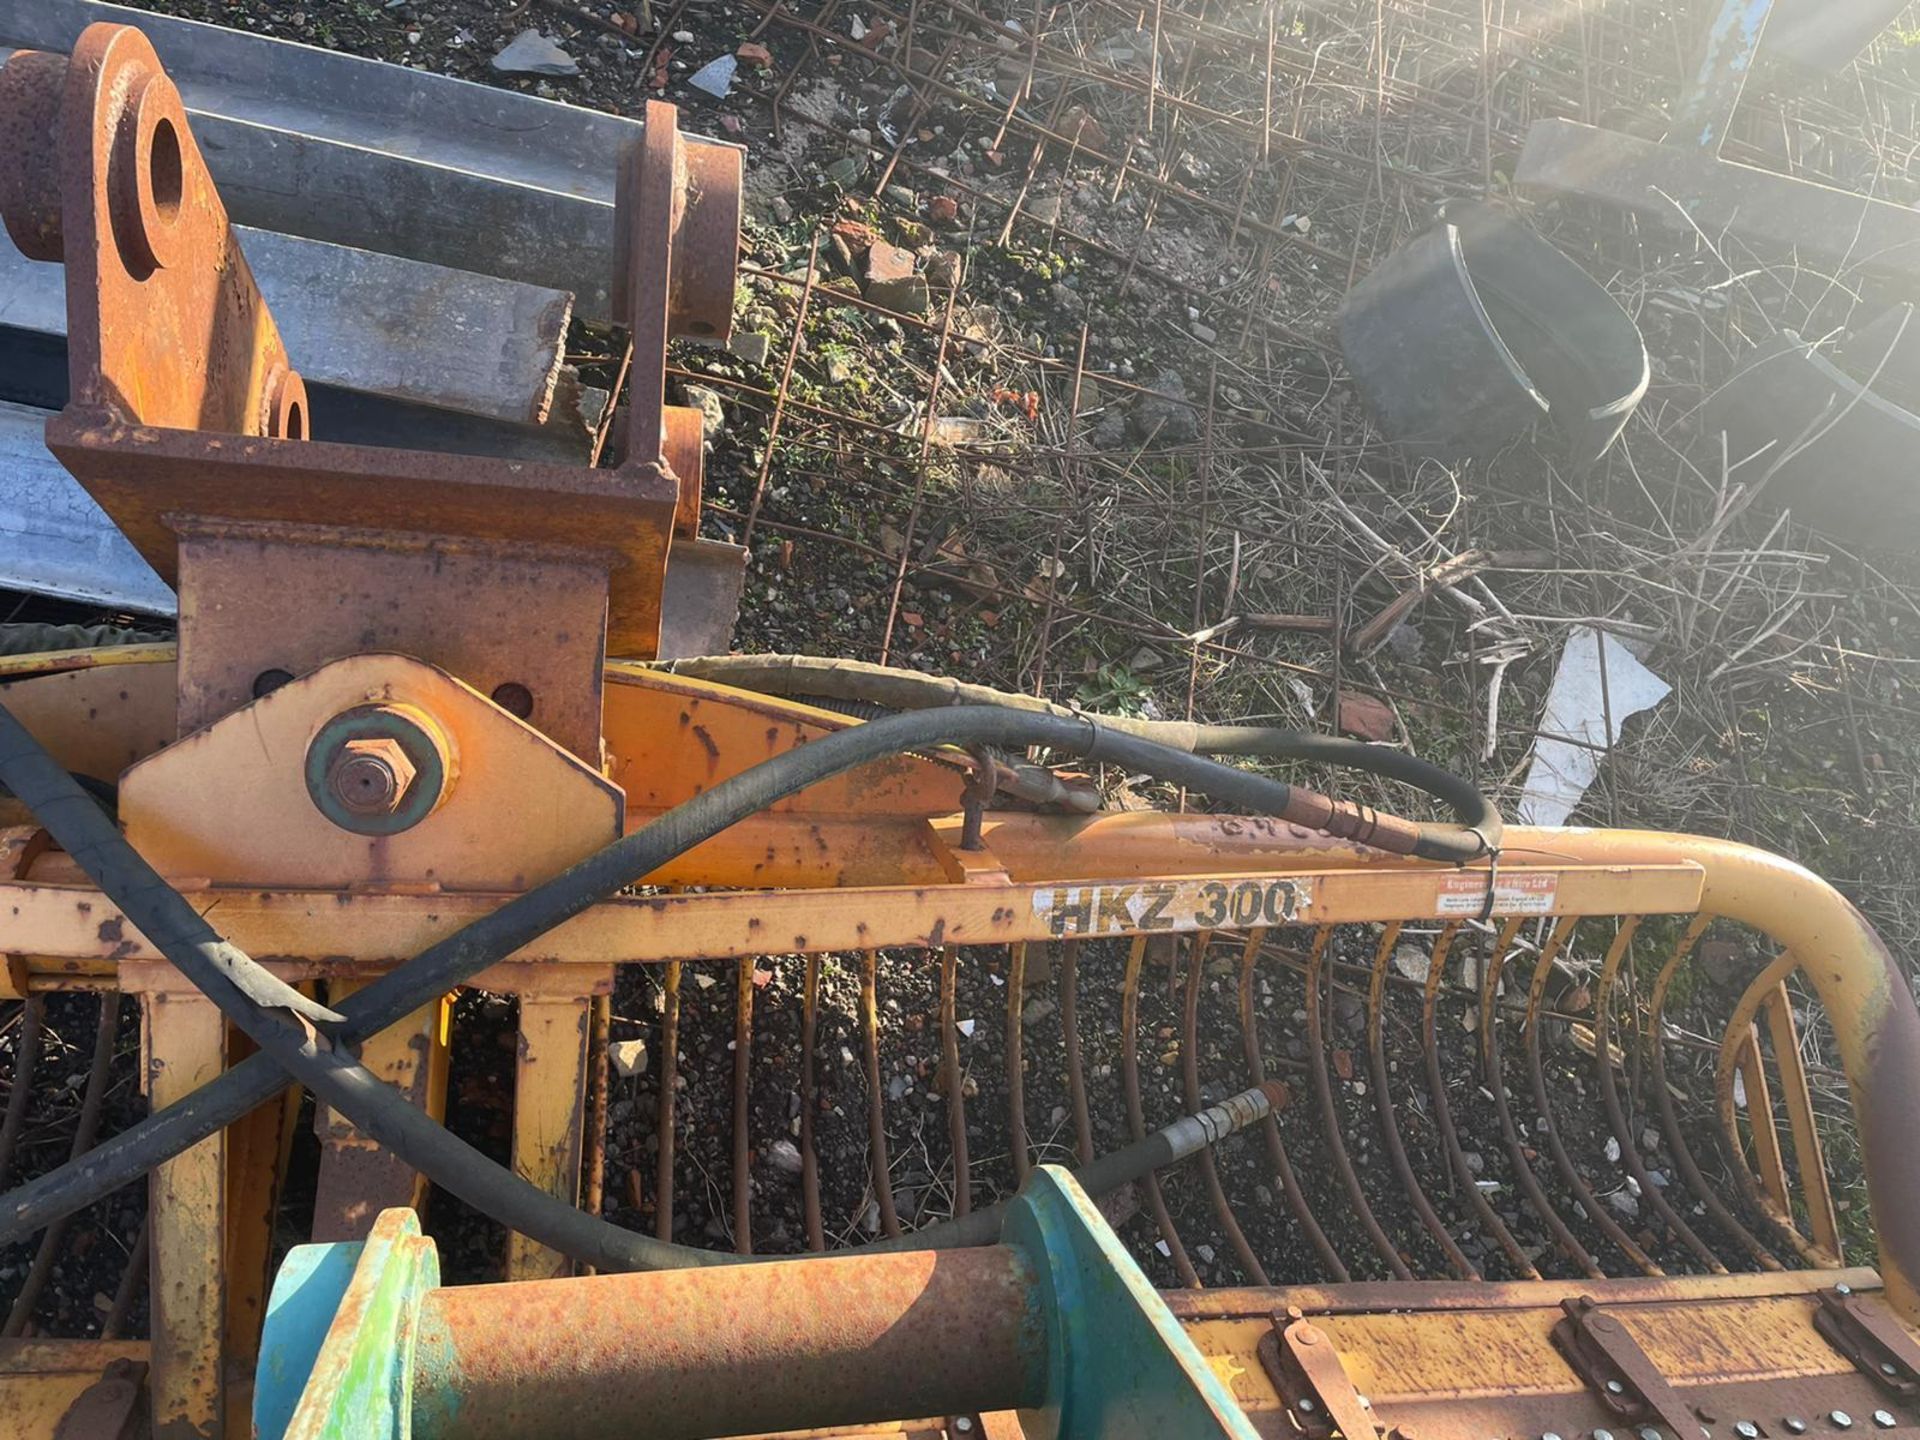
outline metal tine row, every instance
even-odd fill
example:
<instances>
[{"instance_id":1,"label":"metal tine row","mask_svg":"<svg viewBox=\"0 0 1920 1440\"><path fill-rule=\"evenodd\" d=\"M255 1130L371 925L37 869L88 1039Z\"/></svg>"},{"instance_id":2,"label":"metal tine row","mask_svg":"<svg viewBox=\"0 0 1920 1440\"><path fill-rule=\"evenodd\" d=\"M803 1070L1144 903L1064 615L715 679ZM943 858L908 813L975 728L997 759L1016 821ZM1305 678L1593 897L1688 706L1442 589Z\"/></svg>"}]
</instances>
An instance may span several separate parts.
<instances>
[{"instance_id":1,"label":"metal tine row","mask_svg":"<svg viewBox=\"0 0 1920 1440\"><path fill-rule=\"evenodd\" d=\"M1410 934L1400 922L1377 927L1369 965L1339 960L1334 927L1314 928L1303 953L1262 928L1238 934L1199 933L1167 946L1169 1003L1180 1005L1180 1095L1189 1114L1209 1103L1201 1070L1200 1009L1209 953L1223 946L1238 950L1232 994L1245 1076L1212 1076L1222 1090L1269 1079L1254 988L1262 976L1298 975L1303 990L1308 1072L1319 1120L1318 1142L1360 1233L1361 1251L1345 1255L1314 1209L1314 1190L1327 1204L1327 1187L1305 1185L1280 1118L1264 1120L1257 1146L1322 1277L1340 1282L1367 1268L1408 1279L1415 1240L1430 1244L1457 1278L1482 1276L1457 1237L1477 1228L1518 1278L1537 1277L1537 1252L1520 1243L1467 1158L1448 1081L1474 1080L1491 1102L1514 1182L1560 1256L1580 1274L1604 1275L1602 1262L1550 1197L1528 1138L1538 1137L1578 1220L1636 1270L1657 1276L1663 1264L1609 1215L1563 1139L1545 1059L1547 1023L1574 1020L1549 1006L1549 979L1577 929L1570 918L1551 923L1535 947L1522 945L1523 919L1492 928L1475 976L1470 930L1449 922L1430 937L1423 980L1395 975L1392 960ZM1708 930L1705 916L1691 921L1663 961L1640 1012L1629 955L1643 922L1631 915L1616 923L1593 981L1591 1063L1607 1134L1671 1253L1716 1274L1729 1267L1704 1230L1749 1264L1781 1269L1776 1251L1730 1208L1697 1160L1670 1081L1663 1035L1675 977ZM1747 1090L1764 1197L1756 1193L1746 1156L1728 1156L1737 1195L1770 1238L1809 1264L1840 1264L1840 1243L1789 992L1783 979L1751 988L1728 1031ZM1355 1167L1334 1090L1325 1008L1345 973L1365 986L1364 1027L1372 1117L1402 1196L1371 1192ZM881 957L871 950L856 956L870 1186L883 1235L902 1232L890 1177L880 1021ZM1023 1183L1036 1158L1026 1115L1028 1069L1050 1069L1053 1059L1032 1053L1023 1019L1031 953L1022 944L996 952L1006 955L1005 1088L1012 1179ZM974 1186L957 1022L960 968L979 952L947 948L935 954L954 1212L966 1213ZM1052 947L1072 1155L1083 1164L1095 1150L1081 1013L1083 957L1091 942L1069 939ZM801 1005L799 1143L806 1245L827 1249L815 1128L822 955L807 956ZM752 1248L752 1138L747 1127L756 961L747 958L736 967L733 1061L733 1236L742 1252ZM663 1239L672 1236L683 963L663 966L657 1225ZM1143 1138L1149 1126L1139 1055L1143 982L1152 942L1142 936L1126 943L1119 984L1118 1060L1129 1135ZM1400 1122L1387 1035L1390 994L1415 989L1424 1089L1405 1097L1431 1125L1431 1153L1416 1160ZM11 1175L45 1038L45 998L20 1005L13 1084L0 1125L0 1185ZM123 998L105 993L69 1153L82 1156L97 1140L116 1049ZM1250 1283L1308 1278L1272 1272L1247 1235L1212 1154L1202 1151L1197 1167L1214 1225ZM69 1226L62 1222L44 1233L0 1333L22 1336L59 1260ZM1442 997L1475 1005L1479 1076L1451 1074L1437 1038ZM1146 1177L1141 1198L1181 1284L1202 1284L1158 1175ZM1514 1118L1500 1018L1518 1012L1535 1121L1524 1133ZM1646 1095L1681 1183L1671 1198L1653 1174L1628 1107L1632 1096ZM1764 1066L1761 1021L1792 1131L1794 1170L1812 1239L1798 1231ZM121 1334L146 1278L144 1225L102 1327L105 1337ZM1404 1246L1394 1240L1377 1209L1393 1199L1419 1224ZM1502 1001L1502 977L1532 950L1523 1008ZM1691 1223L1674 1202L1683 1189L1706 1224ZM1434 1195L1451 1197L1455 1214L1443 1216Z\"/></svg>"},{"instance_id":2,"label":"metal tine row","mask_svg":"<svg viewBox=\"0 0 1920 1440\"><path fill-rule=\"evenodd\" d=\"M1646 1047L1650 1068L1649 1088L1660 1116L1662 1131L1685 1184L1715 1223L1763 1270L1778 1270L1785 1267L1730 1210L1700 1171L1674 1104L1663 1042L1667 998L1678 969L1693 953L1711 921L1709 917L1701 915L1690 924L1656 976L1649 998L1646 1034L1656 1041Z\"/></svg>"},{"instance_id":3,"label":"metal tine row","mask_svg":"<svg viewBox=\"0 0 1920 1440\"><path fill-rule=\"evenodd\" d=\"M967 1214L976 1184L1022 1184L1039 1157L1026 1112L1035 1074L1064 1084L1071 1133L1051 1146L1083 1163L1095 1150L1083 1020L1087 956L1120 957L1117 1037L1118 1082L1129 1137L1173 1117L1149 1115L1140 1054L1147 965L1168 954L1168 1008L1178 1006L1179 1103L1192 1114L1226 1091L1270 1079L1255 984L1296 976L1302 988L1307 1074L1317 1120L1282 1116L1263 1121L1255 1146L1317 1275L1284 1273L1254 1245L1213 1154L1202 1152L1194 1165L1213 1231L1249 1283L1442 1273L1472 1281L1492 1262L1503 1277L1538 1278L1550 1253L1556 1270L1592 1277L1621 1272L1660 1275L1671 1265L1726 1273L1722 1250L1771 1269L1782 1263L1704 1176L1673 1098L1661 1035L1673 975L1706 931L1704 919L1687 926L1639 1010L1629 958L1641 919L1541 922L1531 942L1519 917L1489 927L1447 923L1421 934L1403 923L1294 932L1199 933L1171 942L1056 941L1041 958L1027 944L991 950L1004 969L1007 1156L992 1155L989 1175L972 1162L959 1028L961 974L982 952L948 947L925 957L938 968L938 1022L952 1213ZM867 1180L881 1235L902 1233L892 1180L879 999L895 954L847 957L859 972L858 1025L866 1102ZM1583 1021L1592 1024L1592 1069L1600 1111L1585 1128L1611 1138L1646 1219L1633 1233L1613 1216L1562 1128L1576 1065L1554 1028ZM822 956L807 957L801 1005L798 1142L806 1246L826 1249L816 1131ZM753 1138L748 1132L755 960L737 966L733 1043L732 1218L736 1247L752 1248ZM683 964L667 964L663 976L658 1205L660 1234L672 1233L676 1137L674 1099ZM1368 1106L1336 1088L1326 1010L1334 993L1362 994ZM1583 1016L1554 1009L1550 982L1580 923L1612 924ZM1209 1034L1238 1022L1240 1074L1202 1074L1201 1015L1209 957L1222 948L1232 1018L1209 1016ZM1203 1284L1161 1176L1146 1176L1139 1197L1179 1284ZM1034 1047L1024 1017L1031 979L1051 967L1061 1031L1058 1055ZM1478 1072L1468 1074L1441 1052L1439 1017L1443 998L1467 1007ZM1507 1162L1499 1175L1462 1140L1462 1104L1483 1115L1485 1101ZM1399 1186L1396 1192L1367 1181L1353 1157L1359 1127L1368 1127ZM1656 1118L1680 1182L1668 1195L1638 1136ZM1396 974L1394 956L1411 942L1426 949L1425 977ZM1834 1263L1831 1225L1798 1247ZM1824 1173L1808 1209L1832 1211ZM1812 1134L1811 1108L1789 1104L1789 1118ZM1504 1033L1517 1023L1523 1056L1510 1056ZM1517 1188L1520 1210L1496 1205L1497 1192ZM1549 1249L1523 1242L1516 1228L1541 1231ZM1786 1001L1761 1000L1770 1027ZM1370 961L1353 960L1352 935L1365 941ZM1525 1068L1524 1086L1508 1083L1509 1063ZM1634 1119L1634 1097L1646 1096L1649 1115Z\"/></svg>"},{"instance_id":4,"label":"metal tine row","mask_svg":"<svg viewBox=\"0 0 1920 1440\"><path fill-rule=\"evenodd\" d=\"M29 995L17 1011L20 1029L6 1110L0 1122L0 1191L14 1179L13 1158L24 1129L45 1034L45 996ZM118 991L105 991L99 998L92 1051L67 1157L74 1160L90 1152L97 1142L117 1052L123 1001ZM69 1215L44 1230L25 1275L0 1326L0 1338L19 1338L31 1333L34 1313L61 1257L74 1217ZM100 1339L120 1338L147 1282L147 1226L144 1218L101 1323Z\"/></svg>"},{"instance_id":5,"label":"metal tine row","mask_svg":"<svg viewBox=\"0 0 1920 1440\"><path fill-rule=\"evenodd\" d=\"M1748 1139L1753 1149L1759 1175L1736 1153L1729 1168L1748 1208L1758 1214L1764 1226L1809 1266L1838 1266L1843 1260L1836 1213L1828 1181L1787 980L1795 967L1791 955L1781 955L1753 979L1735 1007L1723 1035L1716 1079L1716 1104L1726 1125L1733 1121L1736 1109L1732 1080L1736 1071L1745 1085ZM1765 1061L1769 1043L1780 1083L1780 1105L1787 1111L1792 1146L1783 1148L1777 1126L1776 1105ZM1792 1160L1812 1237L1802 1233L1796 1220L1795 1192L1787 1173ZM1768 1036L1763 1040L1758 1021L1766 1020Z\"/></svg>"}]
</instances>

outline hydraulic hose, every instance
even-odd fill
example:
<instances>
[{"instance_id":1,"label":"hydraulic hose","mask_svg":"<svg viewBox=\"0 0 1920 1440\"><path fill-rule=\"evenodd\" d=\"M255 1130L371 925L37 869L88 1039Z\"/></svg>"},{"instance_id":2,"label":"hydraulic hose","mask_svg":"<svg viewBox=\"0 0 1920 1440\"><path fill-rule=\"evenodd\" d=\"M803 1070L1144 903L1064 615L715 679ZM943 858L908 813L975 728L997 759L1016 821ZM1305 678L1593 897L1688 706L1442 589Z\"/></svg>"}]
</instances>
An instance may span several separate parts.
<instances>
[{"instance_id":1,"label":"hydraulic hose","mask_svg":"<svg viewBox=\"0 0 1920 1440\"><path fill-rule=\"evenodd\" d=\"M1116 1151L1097 1157L1071 1173L1084 1191L1096 1200L1150 1173L1162 1170L1272 1115L1286 1102L1286 1086L1270 1081L1239 1093L1197 1114L1186 1116ZM866 1253L913 1249L956 1248L993 1244L999 1240L1007 1204L1003 1201L938 1224L857 1248Z\"/></svg>"},{"instance_id":2,"label":"hydraulic hose","mask_svg":"<svg viewBox=\"0 0 1920 1440\"><path fill-rule=\"evenodd\" d=\"M1423 849L1408 852L1439 858L1438 852L1457 843L1485 853L1497 849L1503 822L1496 807L1466 779L1404 752L1343 737L1271 727L1227 726L1110 716L1088 716L1041 698L900 668L802 655L733 655L665 660L646 667L768 694L883 706L900 712L970 705L992 705L1028 713L1065 718L1091 718L1104 729L1191 754L1294 760L1356 770L1406 783L1444 802L1455 814L1455 826L1398 821L1421 832Z\"/></svg>"},{"instance_id":3,"label":"hydraulic hose","mask_svg":"<svg viewBox=\"0 0 1920 1440\"><path fill-rule=\"evenodd\" d=\"M546 1195L468 1147L353 1061L345 1050L720 832L783 798L864 763L937 744L1043 746L1155 775L1251 812L1306 820L1331 804L1311 792L1109 731L1084 718L1032 715L990 706L909 713L834 733L723 782L445 939L340 1003L341 1024L327 1032L332 1016L282 1005L272 989L257 997L259 966L217 937L181 895L163 882L15 719L0 705L0 780L29 800L41 821L143 933L263 1046L263 1050L186 1098L68 1164L0 1199L0 1239L17 1238L99 1199L250 1111L296 1077L378 1142L510 1228L604 1269L627 1269L716 1262L709 1252L677 1248L624 1231ZM1372 829L1360 815L1351 828Z\"/></svg>"}]
</instances>

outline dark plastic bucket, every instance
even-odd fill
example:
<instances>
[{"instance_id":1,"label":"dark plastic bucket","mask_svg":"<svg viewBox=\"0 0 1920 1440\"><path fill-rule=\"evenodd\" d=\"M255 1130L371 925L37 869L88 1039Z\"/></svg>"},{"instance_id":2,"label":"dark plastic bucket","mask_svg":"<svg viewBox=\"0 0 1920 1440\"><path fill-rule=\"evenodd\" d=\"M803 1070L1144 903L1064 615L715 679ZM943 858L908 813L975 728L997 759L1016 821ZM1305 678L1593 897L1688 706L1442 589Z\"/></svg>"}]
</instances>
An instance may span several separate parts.
<instances>
[{"instance_id":1,"label":"dark plastic bucket","mask_svg":"<svg viewBox=\"0 0 1920 1440\"><path fill-rule=\"evenodd\" d=\"M1491 454L1543 419L1555 425L1571 461L1582 466L1599 458L1617 437L1647 388L1648 364L1644 343L1631 317L1581 268L1509 215L1479 204L1455 204L1431 227L1383 261L1346 298L1339 317L1340 342L1350 371L1386 434L1420 453L1449 461Z\"/></svg>"}]
</instances>

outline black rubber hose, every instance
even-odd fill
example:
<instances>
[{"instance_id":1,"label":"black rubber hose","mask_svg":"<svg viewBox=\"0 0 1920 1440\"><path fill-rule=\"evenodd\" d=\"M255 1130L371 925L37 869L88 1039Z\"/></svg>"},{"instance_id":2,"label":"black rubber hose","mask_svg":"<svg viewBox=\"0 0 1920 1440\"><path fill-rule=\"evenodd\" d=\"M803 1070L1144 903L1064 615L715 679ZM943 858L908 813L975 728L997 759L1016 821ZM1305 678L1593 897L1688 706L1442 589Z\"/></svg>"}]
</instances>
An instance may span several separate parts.
<instances>
[{"instance_id":1,"label":"black rubber hose","mask_svg":"<svg viewBox=\"0 0 1920 1440\"><path fill-rule=\"evenodd\" d=\"M1211 756L1288 759L1356 770L1409 784L1448 805L1459 828L1481 843L1481 854L1497 851L1505 822L1493 802L1465 778L1401 750L1339 736L1254 726L1199 725L1192 747L1195 753ZM1422 826L1423 830L1440 831L1446 828Z\"/></svg>"},{"instance_id":2,"label":"black rubber hose","mask_svg":"<svg viewBox=\"0 0 1920 1440\"><path fill-rule=\"evenodd\" d=\"M1503 823L1495 805L1463 778L1400 750L1339 736L1268 727L1226 726L1119 716L1086 715L1038 697L895 667L801 655L731 655L661 661L647 667L819 705L825 701L912 711L983 704L1062 718L1089 718L1106 730L1192 754L1295 760L1360 771L1406 783L1442 801L1453 811L1457 827L1405 821L1419 834L1419 843L1411 852L1424 858L1457 859L1497 850Z\"/></svg>"},{"instance_id":3,"label":"black rubber hose","mask_svg":"<svg viewBox=\"0 0 1920 1440\"><path fill-rule=\"evenodd\" d=\"M218 964L204 946L210 930L186 901L159 879L18 723L0 706L0 782L53 803L41 820L145 934L181 965L266 1050L86 1155L0 1199L0 1241L31 1232L110 1193L264 1102L289 1082L278 1061L366 1133L503 1224L598 1267L628 1269L715 1261L619 1229L548 1196L466 1146L335 1047L363 1040L705 840L785 797L869 761L938 744L1039 745L1140 770L1255 813L1286 814L1296 795L1286 784L1102 730L1090 721L974 707L912 713L841 731L762 763L683 804L438 944L341 1002L343 1022L331 1040L311 1028L299 1032L254 999L245 983L259 968L230 945Z\"/></svg>"},{"instance_id":4,"label":"black rubber hose","mask_svg":"<svg viewBox=\"0 0 1920 1440\"><path fill-rule=\"evenodd\" d=\"M317 1025L339 1023L345 1018L289 986L222 939L126 842L113 821L81 783L56 762L4 705L0 705L0 785L13 794L87 875L127 913L158 948L238 1022L237 1003L259 1011L280 1010ZM232 994L237 1000L222 1000L219 994Z\"/></svg>"}]
</instances>

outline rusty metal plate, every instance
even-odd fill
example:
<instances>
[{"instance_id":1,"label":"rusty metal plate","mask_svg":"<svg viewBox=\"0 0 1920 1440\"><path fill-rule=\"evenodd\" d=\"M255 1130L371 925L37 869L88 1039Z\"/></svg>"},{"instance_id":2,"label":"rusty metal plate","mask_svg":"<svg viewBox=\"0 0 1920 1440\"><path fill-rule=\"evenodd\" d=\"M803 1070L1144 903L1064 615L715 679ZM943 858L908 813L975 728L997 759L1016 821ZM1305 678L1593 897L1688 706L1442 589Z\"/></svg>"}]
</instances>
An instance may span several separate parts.
<instances>
[{"instance_id":1,"label":"rusty metal plate","mask_svg":"<svg viewBox=\"0 0 1920 1440\"><path fill-rule=\"evenodd\" d=\"M0 685L0 700L68 770L104 781L114 781L125 768L173 741L178 734L175 717L175 665L170 657L137 664L94 665Z\"/></svg>"},{"instance_id":2,"label":"rusty metal plate","mask_svg":"<svg viewBox=\"0 0 1920 1440\"><path fill-rule=\"evenodd\" d=\"M310 445L305 394L248 268L170 81L146 39L129 27L99 24L82 34L70 58L20 54L0 74L0 130L10 136L15 162L0 190L0 218L29 257L67 262L70 405L48 428L48 445L165 580L178 571L172 516L271 521L582 547L604 553L611 598L606 640L616 654L649 657L656 648L668 536L683 487L663 452L664 342L674 332L723 337L730 325L739 206L739 152L684 144L670 106L651 105L646 130L621 169L627 198L617 286L631 299L635 352L628 461L615 473L392 449ZM697 449L684 465L689 492L698 485ZM382 597L383 606L409 606L413 597L401 591ZM356 648L356 627L341 630L338 649ZM685 458L684 417L673 447ZM684 496L689 522L697 494Z\"/></svg>"},{"instance_id":3,"label":"rusty metal plate","mask_svg":"<svg viewBox=\"0 0 1920 1440\"><path fill-rule=\"evenodd\" d=\"M659 639L655 658L670 659L728 653L744 587L748 553L744 547L713 540L679 539L672 546L663 590Z\"/></svg>"},{"instance_id":4,"label":"rusty metal plate","mask_svg":"<svg viewBox=\"0 0 1920 1440\"><path fill-rule=\"evenodd\" d=\"M1679 1423L1720 1436L1744 1421L1772 1440L1791 1440L1790 1416L1809 1422L1808 1434L1836 1436L1841 1428L1826 1419L1835 1408L1853 1417L1853 1430L1880 1434L1873 1412L1888 1410L1907 1431L1920 1416L1892 1403L1815 1331L1816 1286L1839 1272L1607 1281L1550 1281L1471 1285L1425 1282L1169 1293L1169 1306L1257 1423L1286 1425L1282 1395L1261 1355L1271 1356L1276 1327L1308 1317L1333 1355L1323 1368L1349 1376L1373 1426L1421 1440L1483 1440L1488 1435L1577 1437L1600 1431L1628 1440L1639 1434L1600 1385L1576 1372L1552 1340L1569 1302L1597 1301L1676 1397L1675 1417L1658 1431L1671 1440ZM1876 1283L1871 1271L1844 1272L1866 1286Z\"/></svg>"},{"instance_id":5,"label":"rusty metal plate","mask_svg":"<svg viewBox=\"0 0 1920 1440\"><path fill-rule=\"evenodd\" d=\"M607 643L617 654L651 656L659 624L659 581L677 501L677 485L657 469L640 473L593 471L564 466L334 444L248 439L132 427L69 411L48 423L48 447L77 476L159 573L170 581L178 575L177 540L168 515L326 525L463 539L563 546L604 556L611 575Z\"/></svg>"},{"instance_id":6,"label":"rusty metal plate","mask_svg":"<svg viewBox=\"0 0 1920 1440\"><path fill-rule=\"evenodd\" d=\"M181 620L178 732L187 734L248 703L263 689L262 675L301 676L350 653L390 651L425 660L499 702L561 746L598 768L607 581L604 554L497 541L469 541L278 524L180 522L179 530Z\"/></svg>"},{"instance_id":7,"label":"rusty metal plate","mask_svg":"<svg viewBox=\"0 0 1920 1440\"><path fill-rule=\"evenodd\" d=\"M128 838L164 876L304 887L388 886L515 891L526 889L607 844L621 833L621 795L596 772L470 688L431 666L401 656L371 655L342 660L292 682L129 769L120 783L121 814ZM398 833L366 835L343 828L327 818L309 793L305 764L314 738L333 718L372 704L407 708L433 725L444 739L443 790L424 817Z\"/></svg>"}]
</instances>

